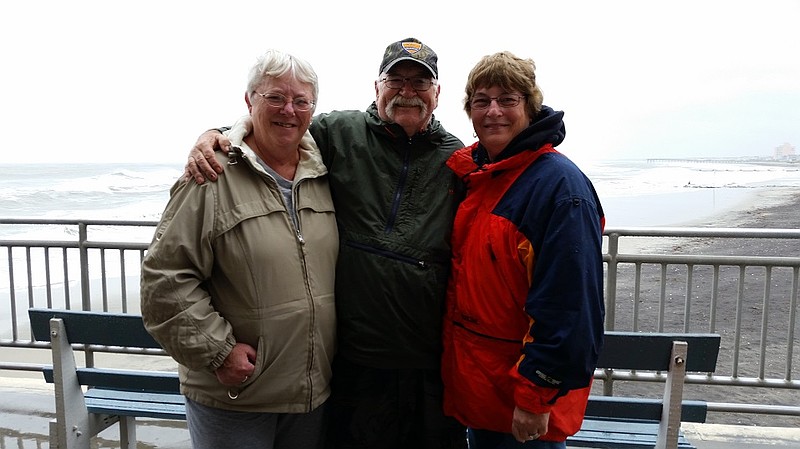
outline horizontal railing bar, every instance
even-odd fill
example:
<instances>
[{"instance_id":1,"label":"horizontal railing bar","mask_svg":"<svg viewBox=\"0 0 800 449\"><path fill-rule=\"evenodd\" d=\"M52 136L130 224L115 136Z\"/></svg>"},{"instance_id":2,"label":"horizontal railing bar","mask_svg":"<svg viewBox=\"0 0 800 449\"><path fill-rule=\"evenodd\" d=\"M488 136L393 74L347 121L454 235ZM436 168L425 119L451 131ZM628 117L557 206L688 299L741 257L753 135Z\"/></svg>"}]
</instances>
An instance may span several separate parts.
<instances>
[{"instance_id":1,"label":"horizontal railing bar","mask_svg":"<svg viewBox=\"0 0 800 449\"><path fill-rule=\"evenodd\" d=\"M0 347L26 348L39 349L50 349L50 343L48 342L29 341L21 340L16 340L2 339L0 342Z\"/></svg>"},{"instance_id":2,"label":"horizontal railing bar","mask_svg":"<svg viewBox=\"0 0 800 449\"><path fill-rule=\"evenodd\" d=\"M768 379L763 379L751 377L711 376L704 374L691 374L687 373L685 379L685 384L721 385L745 387L756 387L790 389L796 389L800 390L800 380ZM651 382L664 382L666 378L666 374L651 372L638 372L623 370L596 370L594 378L598 380L609 381L607 380L620 381Z\"/></svg>"},{"instance_id":3,"label":"horizontal railing bar","mask_svg":"<svg viewBox=\"0 0 800 449\"><path fill-rule=\"evenodd\" d=\"M0 240L0 247L23 248L77 248L82 247L78 241L54 241L32 240ZM139 242L91 241L86 240L83 244L83 247L89 249L103 249L126 250L140 250L148 248L150 242Z\"/></svg>"},{"instance_id":4,"label":"horizontal railing bar","mask_svg":"<svg viewBox=\"0 0 800 449\"><path fill-rule=\"evenodd\" d=\"M39 364L26 363L4 362L0 362L0 370L16 371L20 371L41 372L45 365Z\"/></svg>"},{"instance_id":5,"label":"horizontal railing bar","mask_svg":"<svg viewBox=\"0 0 800 449\"><path fill-rule=\"evenodd\" d=\"M73 241L42 240L0 240L0 246L5 247L21 247L64 248L79 248L79 243L77 240Z\"/></svg>"},{"instance_id":6,"label":"horizontal railing bar","mask_svg":"<svg viewBox=\"0 0 800 449\"><path fill-rule=\"evenodd\" d=\"M91 249L111 249L118 250L116 249L125 250L146 250L149 246L149 242L134 243L128 242L105 242L85 241L84 247Z\"/></svg>"},{"instance_id":7,"label":"horizontal railing bar","mask_svg":"<svg viewBox=\"0 0 800 449\"><path fill-rule=\"evenodd\" d=\"M156 226L159 221L145 220L113 220L91 219L47 219L25 218L0 218L0 225L5 224L31 224L54 225L77 225L82 224L96 226Z\"/></svg>"},{"instance_id":8,"label":"horizontal railing bar","mask_svg":"<svg viewBox=\"0 0 800 449\"><path fill-rule=\"evenodd\" d=\"M793 239L800 238L800 229L739 228L718 228L696 227L630 227L628 228L607 228L604 233L606 235L614 234L620 237L712 237L735 238L782 238Z\"/></svg>"},{"instance_id":9,"label":"horizontal railing bar","mask_svg":"<svg viewBox=\"0 0 800 449\"><path fill-rule=\"evenodd\" d=\"M765 405L759 404L731 403L710 402L706 403L708 411L715 412L742 413L753 413L775 415L800 416L800 406Z\"/></svg>"},{"instance_id":10,"label":"horizontal railing bar","mask_svg":"<svg viewBox=\"0 0 800 449\"><path fill-rule=\"evenodd\" d=\"M642 263L665 264L679 264L699 266L699 265L758 266L776 266L793 267L800 266L800 257L764 256L729 256L707 255L687 255L665 254L631 254L621 253L616 256L616 263Z\"/></svg>"}]
</instances>

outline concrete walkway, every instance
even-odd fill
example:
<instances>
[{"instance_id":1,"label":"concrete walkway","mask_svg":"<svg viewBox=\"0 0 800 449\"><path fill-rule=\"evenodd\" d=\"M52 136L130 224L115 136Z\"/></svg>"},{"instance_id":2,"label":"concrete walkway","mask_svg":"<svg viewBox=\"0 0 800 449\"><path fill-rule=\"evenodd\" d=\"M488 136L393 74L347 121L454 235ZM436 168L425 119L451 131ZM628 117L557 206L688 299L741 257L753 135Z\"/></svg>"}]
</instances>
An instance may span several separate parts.
<instances>
[{"instance_id":1,"label":"concrete walkway","mask_svg":"<svg viewBox=\"0 0 800 449\"><path fill-rule=\"evenodd\" d=\"M2 440L0 447L22 449L37 449L49 447L49 421L55 417L55 410L52 385L38 379L0 377L0 436ZM184 421L176 421L137 419L137 429L138 449L190 449L189 435ZM118 426L116 425L104 430L95 441L97 449L119 448L119 437Z\"/></svg>"},{"instance_id":2,"label":"concrete walkway","mask_svg":"<svg viewBox=\"0 0 800 449\"><path fill-rule=\"evenodd\" d=\"M37 378L20 378L0 377L0 447L23 449L49 448L48 422L55 417L52 386ZM776 449L781 448L800 449L800 418L796 428L757 427L726 425L684 423L682 427L687 438L700 449ZM186 449L190 448L189 437L184 422L142 419L137 421L138 449ZM98 448L119 448L118 429L115 425L100 434L96 441Z\"/></svg>"}]
</instances>

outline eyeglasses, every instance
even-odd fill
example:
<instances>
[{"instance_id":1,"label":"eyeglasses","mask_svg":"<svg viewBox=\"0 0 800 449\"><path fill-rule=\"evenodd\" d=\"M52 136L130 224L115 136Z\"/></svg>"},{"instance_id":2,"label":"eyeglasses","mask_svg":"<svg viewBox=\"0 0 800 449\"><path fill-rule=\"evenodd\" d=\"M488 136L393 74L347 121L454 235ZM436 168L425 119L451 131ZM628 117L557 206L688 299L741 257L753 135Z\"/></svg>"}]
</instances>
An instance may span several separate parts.
<instances>
[{"instance_id":1,"label":"eyeglasses","mask_svg":"<svg viewBox=\"0 0 800 449\"><path fill-rule=\"evenodd\" d=\"M311 110L314 106L315 102L304 97L300 97L289 99L283 95L275 93L256 93L264 98L266 102L269 106L281 108L290 102L295 110L302 112Z\"/></svg>"},{"instance_id":2,"label":"eyeglasses","mask_svg":"<svg viewBox=\"0 0 800 449\"><path fill-rule=\"evenodd\" d=\"M413 90L418 91L427 91L434 83L433 79L421 77L408 77L388 76L380 79L389 89L400 89L404 87L406 81L409 81Z\"/></svg>"},{"instance_id":3,"label":"eyeglasses","mask_svg":"<svg viewBox=\"0 0 800 449\"><path fill-rule=\"evenodd\" d=\"M484 109L488 108L493 100L497 102L498 106L502 108L511 108L516 106L527 96L514 94L503 94L496 97L480 96L473 97L470 103L472 109Z\"/></svg>"}]
</instances>

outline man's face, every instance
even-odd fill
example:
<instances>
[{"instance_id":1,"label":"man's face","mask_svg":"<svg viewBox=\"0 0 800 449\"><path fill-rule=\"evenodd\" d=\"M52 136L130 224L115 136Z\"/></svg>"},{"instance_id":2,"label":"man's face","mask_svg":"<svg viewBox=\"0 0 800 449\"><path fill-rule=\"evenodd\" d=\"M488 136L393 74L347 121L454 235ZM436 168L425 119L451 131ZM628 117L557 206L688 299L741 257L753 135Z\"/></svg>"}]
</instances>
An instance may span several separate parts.
<instances>
[{"instance_id":1,"label":"man's face","mask_svg":"<svg viewBox=\"0 0 800 449\"><path fill-rule=\"evenodd\" d=\"M401 61L393 66L387 73L381 74L380 78L376 83L376 99L379 115L385 121L400 124L409 136L427 127L434 110L438 105L439 85L432 83L427 90L414 90L412 79L417 78L433 81L431 73L423 66L412 61ZM380 80L387 78L409 78L403 82L402 87L390 88L385 81Z\"/></svg>"}]
</instances>

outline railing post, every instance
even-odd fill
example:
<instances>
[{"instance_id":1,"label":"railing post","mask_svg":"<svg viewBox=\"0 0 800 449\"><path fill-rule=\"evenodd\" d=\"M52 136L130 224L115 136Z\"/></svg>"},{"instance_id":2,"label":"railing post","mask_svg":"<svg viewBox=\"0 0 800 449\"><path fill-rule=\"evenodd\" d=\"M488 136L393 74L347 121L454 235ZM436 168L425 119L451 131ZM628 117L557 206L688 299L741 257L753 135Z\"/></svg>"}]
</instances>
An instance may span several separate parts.
<instances>
[{"instance_id":1,"label":"railing post","mask_svg":"<svg viewBox=\"0 0 800 449\"><path fill-rule=\"evenodd\" d=\"M82 222L78 222L79 232L79 253L81 286L82 306L82 310L88 311L92 309L91 304L90 290L91 288L89 273L88 252L87 242L88 240L87 224ZM89 367L94 367L94 352L89 349L87 345L84 345L85 366Z\"/></svg>"},{"instance_id":2,"label":"railing post","mask_svg":"<svg viewBox=\"0 0 800 449\"><path fill-rule=\"evenodd\" d=\"M615 309L617 281L617 263L619 251L619 240L620 234L612 232L608 234L608 260L606 286L606 307L605 326L606 330L614 330L615 322Z\"/></svg>"},{"instance_id":3,"label":"railing post","mask_svg":"<svg viewBox=\"0 0 800 449\"><path fill-rule=\"evenodd\" d=\"M90 288L91 289L89 274L88 252L87 243L87 227L86 223L80 222L78 223L79 231L79 249L80 271L82 303L82 310L91 310Z\"/></svg>"},{"instance_id":4,"label":"railing post","mask_svg":"<svg viewBox=\"0 0 800 449\"><path fill-rule=\"evenodd\" d=\"M787 346L786 368L784 380L788 381L792 381L792 362L794 351L794 346L792 336L794 335L796 324L796 312L798 301L798 291L800 288L800 267L794 267L793 269L792 292L790 300L790 312L788 333Z\"/></svg>"}]
</instances>

